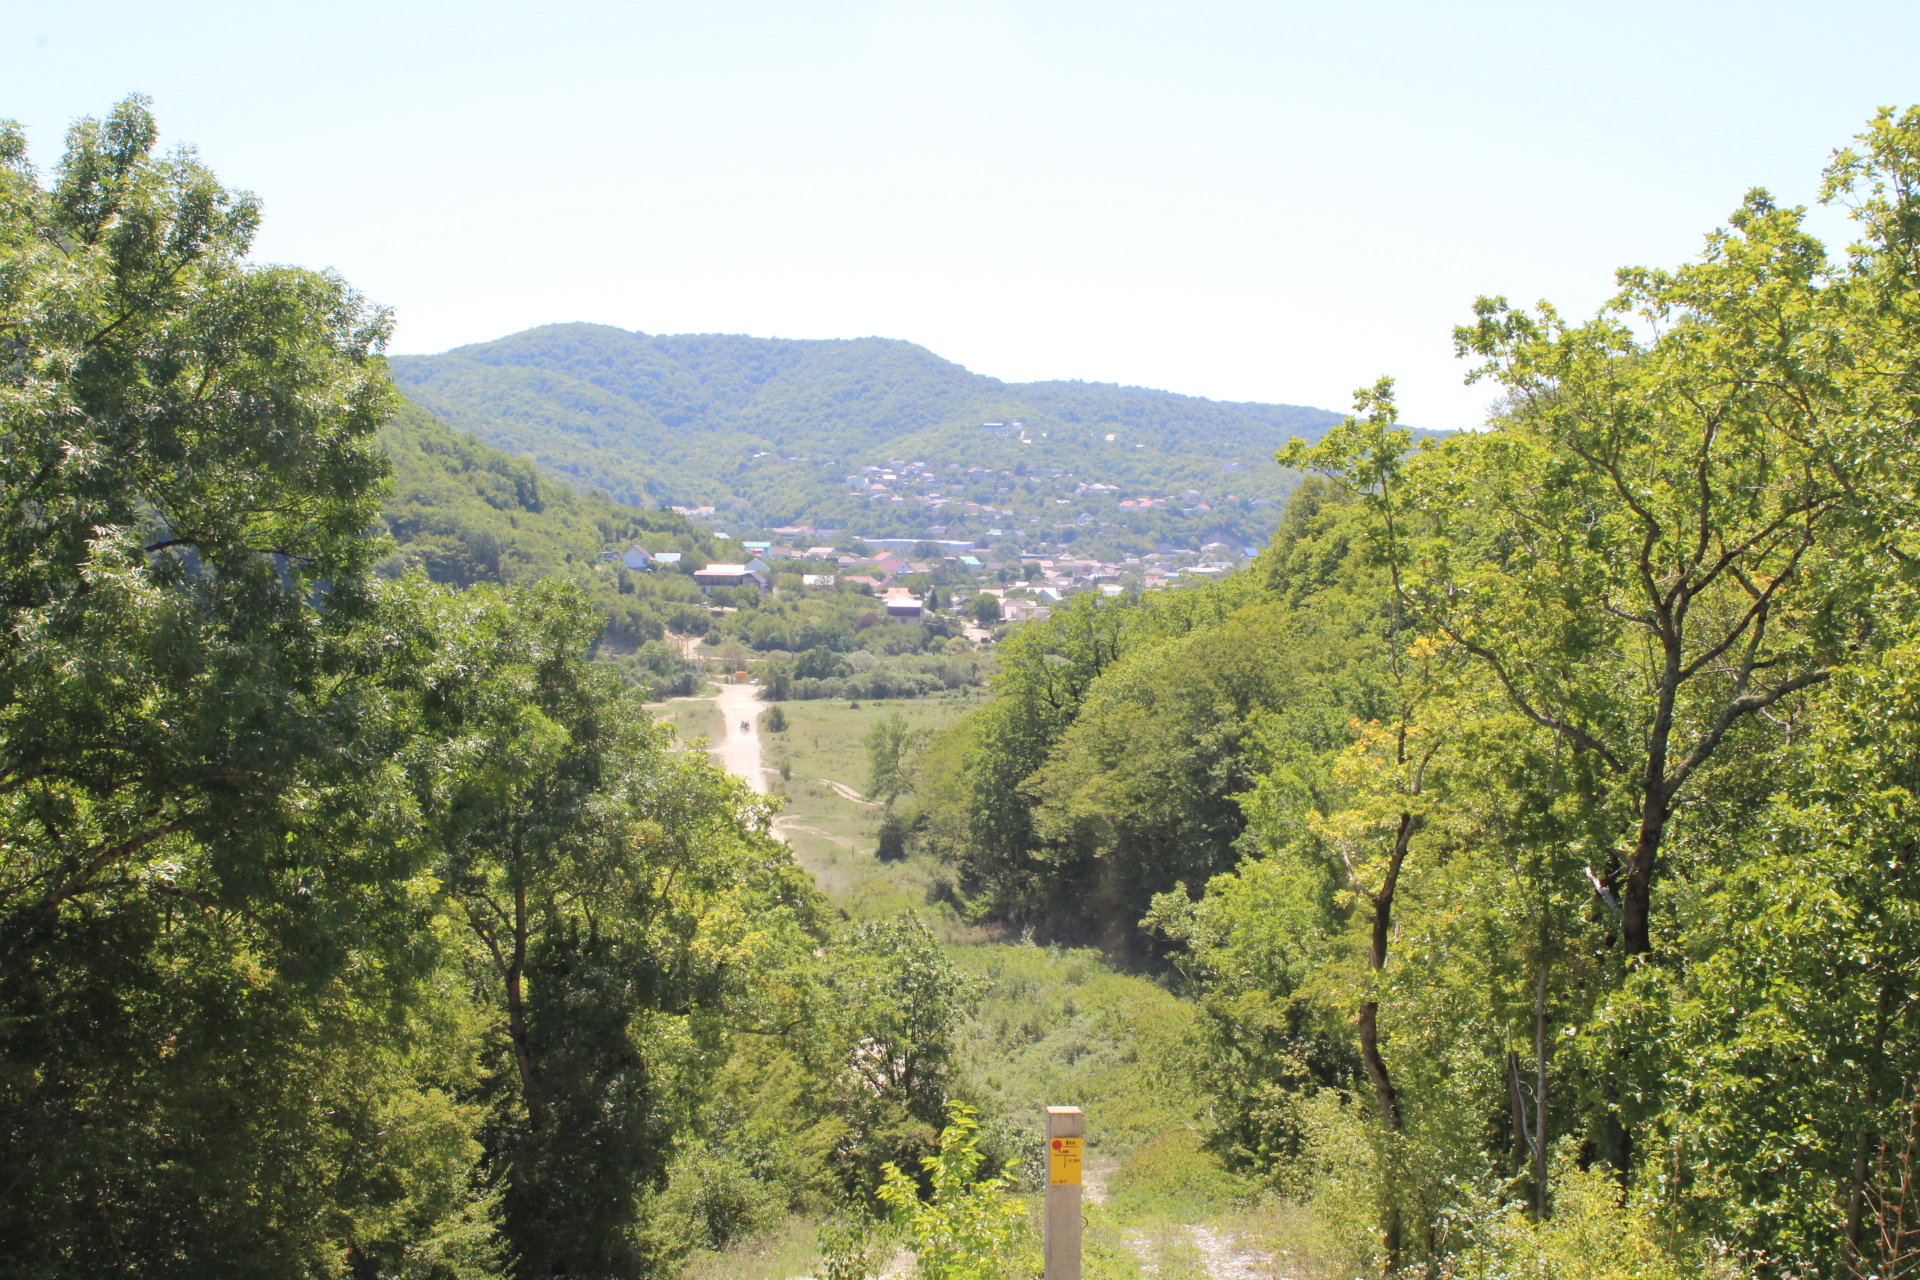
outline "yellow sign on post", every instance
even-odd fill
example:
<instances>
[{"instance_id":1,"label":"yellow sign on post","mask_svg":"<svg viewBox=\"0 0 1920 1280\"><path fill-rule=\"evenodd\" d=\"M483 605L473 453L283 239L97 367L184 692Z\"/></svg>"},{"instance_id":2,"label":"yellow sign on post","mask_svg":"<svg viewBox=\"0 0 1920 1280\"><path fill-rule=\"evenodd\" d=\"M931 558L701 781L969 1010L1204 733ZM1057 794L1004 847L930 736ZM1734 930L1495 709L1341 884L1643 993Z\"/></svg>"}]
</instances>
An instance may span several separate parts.
<instances>
[{"instance_id":1,"label":"yellow sign on post","mask_svg":"<svg viewBox=\"0 0 1920 1280\"><path fill-rule=\"evenodd\" d=\"M1047 1112L1048 1183L1044 1204L1044 1280L1081 1280L1082 1192L1082 1141L1085 1120L1079 1107L1049 1106Z\"/></svg>"},{"instance_id":2,"label":"yellow sign on post","mask_svg":"<svg viewBox=\"0 0 1920 1280\"><path fill-rule=\"evenodd\" d=\"M1049 1185L1065 1185L1080 1186L1082 1181L1082 1139L1078 1137L1057 1137L1049 1140Z\"/></svg>"}]
</instances>

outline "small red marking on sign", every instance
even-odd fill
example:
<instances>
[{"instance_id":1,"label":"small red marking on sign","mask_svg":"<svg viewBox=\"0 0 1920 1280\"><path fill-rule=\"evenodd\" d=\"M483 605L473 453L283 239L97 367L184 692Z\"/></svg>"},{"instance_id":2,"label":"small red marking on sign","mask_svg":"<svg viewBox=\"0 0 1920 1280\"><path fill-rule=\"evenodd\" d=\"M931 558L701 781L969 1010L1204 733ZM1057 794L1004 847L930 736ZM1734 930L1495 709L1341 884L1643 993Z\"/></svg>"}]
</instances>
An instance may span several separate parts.
<instances>
[{"instance_id":1,"label":"small red marking on sign","mask_svg":"<svg viewBox=\"0 0 1920 1280\"><path fill-rule=\"evenodd\" d=\"M1051 1142L1053 1150L1060 1150L1063 1144L1060 1140L1056 1139Z\"/></svg>"}]
</instances>

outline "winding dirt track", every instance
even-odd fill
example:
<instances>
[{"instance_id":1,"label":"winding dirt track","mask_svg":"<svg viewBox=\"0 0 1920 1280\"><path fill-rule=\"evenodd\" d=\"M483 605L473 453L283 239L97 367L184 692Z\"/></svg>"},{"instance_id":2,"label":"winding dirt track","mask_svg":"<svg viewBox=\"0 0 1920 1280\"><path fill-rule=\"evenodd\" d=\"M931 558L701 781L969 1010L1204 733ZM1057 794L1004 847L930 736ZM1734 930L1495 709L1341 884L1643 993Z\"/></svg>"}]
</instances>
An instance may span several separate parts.
<instances>
[{"instance_id":1,"label":"winding dirt track","mask_svg":"<svg viewBox=\"0 0 1920 1280\"><path fill-rule=\"evenodd\" d=\"M714 748L725 770L746 780L755 791L764 794L768 789L762 761L762 741L758 732L759 717L770 705L760 700L757 685L724 685L714 700L723 718L721 739ZM1208 1280L1252 1280L1273 1275L1271 1257L1240 1246L1230 1233L1220 1233L1202 1224L1176 1228L1189 1235ZM1155 1250L1143 1232L1133 1232L1126 1241L1141 1259L1141 1271L1149 1277L1158 1273ZM912 1255L902 1250L890 1263L882 1280L902 1280L912 1272ZM1089 1181L1089 1198L1096 1204L1105 1200L1107 1167L1101 1167ZM848 801L864 805L874 805L846 784L821 780ZM795 829L811 831L840 843L851 844L842 838L795 824ZM783 818L775 818L775 833L782 831Z\"/></svg>"}]
</instances>

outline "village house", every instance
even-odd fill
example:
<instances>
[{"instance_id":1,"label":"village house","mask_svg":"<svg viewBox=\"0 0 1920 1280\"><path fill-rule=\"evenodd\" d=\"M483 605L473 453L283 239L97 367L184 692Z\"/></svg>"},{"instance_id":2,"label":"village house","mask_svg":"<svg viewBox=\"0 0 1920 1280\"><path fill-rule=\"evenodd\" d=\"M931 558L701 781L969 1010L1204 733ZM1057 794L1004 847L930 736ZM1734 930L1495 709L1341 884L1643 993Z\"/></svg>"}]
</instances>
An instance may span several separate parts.
<instances>
[{"instance_id":1,"label":"village house","mask_svg":"<svg viewBox=\"0 0 1920 1280\"><path fill-rule=\"evenodd\" d=\"M923 620L925 610L923 601L904 588L892 588L887 591L884 600L889 619L917 625Z\"/></svg>"},{"instance_id":2,"label":"village house","mask_svg":"<svg viewBox=\"0 0 1920 1280\"><path fill-rule=\"evenodd\" d=\"M695 571L693 575L695 582L703 592L710 593L713 588L751 586L763 591L767 589L770 581L764 572L743 564L709 564L704 568Z\"/></svg>"}]
</instances>

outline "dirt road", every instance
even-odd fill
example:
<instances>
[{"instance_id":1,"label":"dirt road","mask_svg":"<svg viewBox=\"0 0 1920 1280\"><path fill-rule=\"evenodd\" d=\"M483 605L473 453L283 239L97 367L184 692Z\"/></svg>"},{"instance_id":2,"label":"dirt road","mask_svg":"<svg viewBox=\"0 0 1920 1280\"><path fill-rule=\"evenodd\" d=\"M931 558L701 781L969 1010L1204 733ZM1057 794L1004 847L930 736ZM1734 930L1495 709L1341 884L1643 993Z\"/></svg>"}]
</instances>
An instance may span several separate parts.
<instances>
[{"instance_id":1,"label":"dirt road","mask_svg":"<svg viewBox=\"0 0 1920 1280\"><path fill-rule=\"evenodd\" d=\"M716 747L721 763L727 771L746 780L756 792L765 793L768 789L762 764L762 745L758 730L759 716L768 709L768 704L758 699L758 686L746 684L723 685L715 700L722 717L723 739Z\"/></svg>"}]
</instances>

